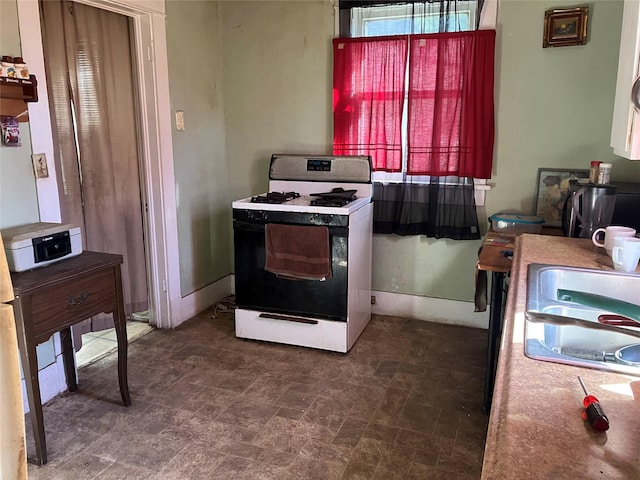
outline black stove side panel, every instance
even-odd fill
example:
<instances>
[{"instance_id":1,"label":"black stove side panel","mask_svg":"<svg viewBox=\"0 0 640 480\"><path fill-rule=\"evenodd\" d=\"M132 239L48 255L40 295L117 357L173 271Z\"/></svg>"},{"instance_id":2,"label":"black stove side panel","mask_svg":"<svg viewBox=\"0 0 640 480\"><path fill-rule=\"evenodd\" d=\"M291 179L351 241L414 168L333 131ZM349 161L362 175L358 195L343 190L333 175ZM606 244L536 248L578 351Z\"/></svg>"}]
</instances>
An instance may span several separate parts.
<instances>
[{"instance_id":1,"label":"black stove side panel","mask_svg":"<svg viewBox=\"0 0 640 480\"><path fill-rule=\"evenodd\" d=\"M265 222L247 222L234 220L235 278L236 302L240 308L288 315L345 321L347 317L347 291L348 227L329 227L332 260L332 277L324 281L283 279L264 269L266 256L265 249Z\"/></svg>"}]
</instances>

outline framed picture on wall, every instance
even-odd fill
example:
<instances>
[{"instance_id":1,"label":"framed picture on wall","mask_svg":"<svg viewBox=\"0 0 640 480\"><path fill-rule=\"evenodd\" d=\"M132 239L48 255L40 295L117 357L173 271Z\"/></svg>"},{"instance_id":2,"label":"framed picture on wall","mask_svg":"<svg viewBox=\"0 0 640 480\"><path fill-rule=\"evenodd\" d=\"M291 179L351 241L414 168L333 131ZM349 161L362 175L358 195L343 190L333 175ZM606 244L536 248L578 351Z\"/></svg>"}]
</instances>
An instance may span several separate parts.
<instances>
[{"instance_id":1,"label":"framed picture on wall","mask_svg":"<svg viewBox=\"0 0 640 480\"><path fill-rule=\"evenodd\" d=\"M562 212L564 203L569 193L569 184L570 180L577 180L583 183L588 182L589 170L585 169L568 169L540 168L538 170L536 188L536 215L542 217L545 221L545 226L554 227L562 227Z\"/></svg>"},{"instance_id":2,"label":"framed picture on wall","mask_svg":"<svg viewBox=\"0 0 640 480\"><path fill-rule=\"evenodd\" d=\"M543 48L554 47L578 45L584 45L587 41L588 6L574 8L546 10L545 14L544 25Z\"/></svg>"}]
</instances>

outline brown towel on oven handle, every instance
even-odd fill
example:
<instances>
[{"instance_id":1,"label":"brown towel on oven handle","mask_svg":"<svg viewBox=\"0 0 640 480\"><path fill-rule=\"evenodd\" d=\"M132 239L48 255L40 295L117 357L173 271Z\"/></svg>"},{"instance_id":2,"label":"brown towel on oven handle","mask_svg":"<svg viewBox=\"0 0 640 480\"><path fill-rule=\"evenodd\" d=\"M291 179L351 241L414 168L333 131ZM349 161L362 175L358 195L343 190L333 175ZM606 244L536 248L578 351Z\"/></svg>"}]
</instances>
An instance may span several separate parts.
<instances>
[{"instance_id":1,"label":"brown towel on oven handle","mask_svg":"<svg viewBox=\"0 0 640 480\"><path fill-rule=\"evenodd\" d=\"M265 270L280 276L293 279L322 280L331 278L331 259L328 228L323 226L285 225L272 223L265 226L265 245L266 253Z\"/></svg>"}]
</instances>

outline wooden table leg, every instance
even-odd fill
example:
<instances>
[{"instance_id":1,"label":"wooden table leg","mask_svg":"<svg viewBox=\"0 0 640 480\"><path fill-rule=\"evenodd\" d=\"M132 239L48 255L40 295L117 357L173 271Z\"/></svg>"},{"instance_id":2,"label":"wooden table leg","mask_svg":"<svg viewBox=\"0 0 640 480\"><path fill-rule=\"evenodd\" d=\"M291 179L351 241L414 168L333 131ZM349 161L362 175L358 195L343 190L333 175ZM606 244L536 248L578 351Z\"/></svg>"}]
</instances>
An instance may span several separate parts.
<instances>
[{"instance_id":1,"label":"wooden table leg","mask_svg":"<svg viewBox=\"0 0 640 480\"><path fill-rule=\"evenodd\" d=\"M14 302L14 311L20 356L25 380L26 388L36 452L36 459L27 459L32 463L39 465L44 465L47 461L47 454L42 403L38 375L38 364L37 359L36 344L33 340L33 335L28 331L31 326L23 320L26 318L31 318L30 306L30 299L26 299L16 298Z\"/></svg>"},{"instance_id":2,"label":"wooden table leg","mask_svg":"<svg viewBox=\"0 0 640 480\"><path fill-rule=\"evenodd\" d=\"M75 392L77 389L77 384L75 364L71 332L71 328L68 327L60 331L62 350L62 355L67 387L70 392Z\"/></svg>"},{"instance_id":3,"label":"wooden table leg","mask_svg":"<svg viewBox=\"0 0 640 480\"><path fill-rule=\"evenodd\" d=\"M130 406L131 402L128 385L127 368L127 357L128 343L126 327L126 318L122 293L122 286L120 265L114 267L116 294L117 300L116 305L116 309L113 313L118 347L118 373L120 392L124 406Z\"/></svg>"},{"instance_id":4,"label":"wooden table leg","mask_svg":"<svg viewBox=\"0 0 640 480\"><path fill-rule=\"evenodd\" d=\"M501 272L493 272L492 278L490 312L489 321L487 361L484 387L483 410L484 414L489 414L491 406L495 379L496 367L496 358L499 345L503 312L502 307L504 280L505 274Z\"/></svg>"}]
</instances>

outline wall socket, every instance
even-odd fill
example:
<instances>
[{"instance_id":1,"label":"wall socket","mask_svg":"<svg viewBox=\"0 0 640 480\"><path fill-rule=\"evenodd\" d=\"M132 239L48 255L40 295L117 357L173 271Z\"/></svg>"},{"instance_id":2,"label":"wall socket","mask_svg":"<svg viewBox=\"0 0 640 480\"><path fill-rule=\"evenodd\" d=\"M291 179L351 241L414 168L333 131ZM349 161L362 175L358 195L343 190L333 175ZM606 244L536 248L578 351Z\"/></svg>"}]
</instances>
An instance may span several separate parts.
<instances>
[{"instance_id":1,"label":"wall socket","mask_svg":"<svg viewBox=\"0 0 640 480\"><path fill-rule=\"evenodd\" d=\"M371 297L371 303L372 305L376 304L376 298L373 294Z\"/></svg>"}]
</instances>

